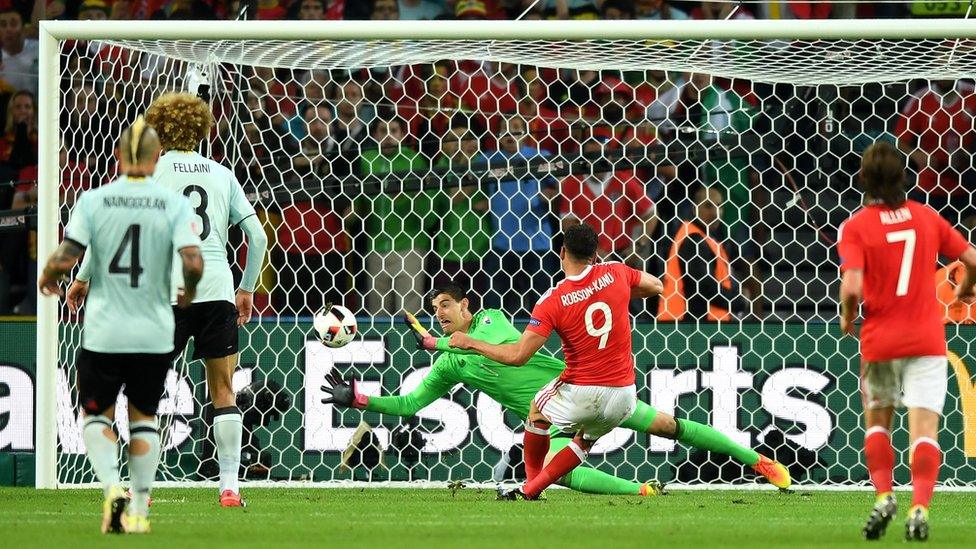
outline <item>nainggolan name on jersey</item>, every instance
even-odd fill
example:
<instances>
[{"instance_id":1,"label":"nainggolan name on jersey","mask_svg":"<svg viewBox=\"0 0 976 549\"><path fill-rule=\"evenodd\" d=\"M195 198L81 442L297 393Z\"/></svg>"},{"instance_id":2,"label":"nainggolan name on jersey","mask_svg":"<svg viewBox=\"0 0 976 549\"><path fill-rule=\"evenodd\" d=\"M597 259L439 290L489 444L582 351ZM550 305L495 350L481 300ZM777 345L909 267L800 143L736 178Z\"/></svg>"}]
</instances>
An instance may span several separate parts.
<instances>
[{"instance_id":1,"label":"nainggolan name on jersey","mask_svg":"<svg viewBox=\"0 0 976 549\"><path fill-rule=\"evenodd\" d=\"M904 207L891 211L880 211L880 220L883 225L889 225L902 223L911 220L912 216L908 207Z\"/></svg>"},{"instance_id":2,"label":"nainggolan name on jersey","mask_svg":"<svg viewBox=\"0 0 976 549\"><path fill-rule=\"evenodd\" d=\"M608 272L595 280L588 286L580 290L578 290L562 295L560 299L563 306L569 306L583 301L592 296L595 292L607 287L615 281L612 273Z\"/></svg>"},{"instance_id":3,"label":"nainggolan name on jersey","mask_svg":"<svg viewBox=\"0 0 976 549\"><path fill-rule=\"evenodd\" d=\"M148 197L110 196L103 197L103 206L107 208L117 208L119 207L129 209L151 209L166 210L166 200L158 198Z\"/></svg>"}]
</instances>

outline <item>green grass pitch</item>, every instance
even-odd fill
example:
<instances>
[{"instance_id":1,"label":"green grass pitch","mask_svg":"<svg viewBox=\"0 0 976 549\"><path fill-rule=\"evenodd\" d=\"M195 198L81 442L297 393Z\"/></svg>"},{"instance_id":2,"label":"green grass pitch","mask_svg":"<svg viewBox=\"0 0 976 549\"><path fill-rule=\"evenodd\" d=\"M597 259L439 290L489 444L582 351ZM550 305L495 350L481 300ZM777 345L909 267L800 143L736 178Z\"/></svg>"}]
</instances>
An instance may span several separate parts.
<instances>
[{"instance_id":1,"label":"green grass pitch","mask_svg":"<svg viewBox=\"0 0 976 549\"><path fill-rule=\"evenodd\" d=\"M0 545L6 548L45 546L71 549L94 546L143 547L243 547L314 546L403 549L413 547L512 547L599 548L671 546L705 548L792 546L890 546L903 543L903 521L910 497L900 492L901 512L881 543L868 543L860 539L860 529L873 500L869 492L797 492L785 495L774 491L677 491L655 498L583 495L565 490L550 490L546 502L495 502L493 491L466 488L453 495L446 489L243 489L250 506L245 510L219 508L214 489L155 489L152 516L153 533L147 536L104 536L98 532L100 521L100 490L39 491L21 488L0 489ZM932 517L930 545L963 547L976 545L976 493L936 493Z\"/></svg>"}]
</instances>

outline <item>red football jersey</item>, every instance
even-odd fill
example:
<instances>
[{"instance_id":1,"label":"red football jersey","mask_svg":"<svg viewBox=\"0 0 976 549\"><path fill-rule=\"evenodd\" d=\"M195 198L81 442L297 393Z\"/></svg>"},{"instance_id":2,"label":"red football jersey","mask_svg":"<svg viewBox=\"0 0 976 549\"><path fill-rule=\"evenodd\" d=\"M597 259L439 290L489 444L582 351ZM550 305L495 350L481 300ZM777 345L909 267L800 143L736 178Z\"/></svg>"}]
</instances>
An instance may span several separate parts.
<instances>
[{"instance_id":1,"label":"red football jersey","mask_svg":"<svg viewBox=\"0 0 976 549\"><path fill-rule=\"evenodd\" d=\"M588 266L580 275L566 278L544 294L534 308L527 329L547 338L554 329L561 337L566 366L560 378L564 382L577 385L628 386L635 383L629 304L632 288L638 285L642 273L617 261Z\"/></svg>"},{"instance_id":2,"label":"red football jersey","mask_svg":"<svg viewBox=\"0 0 976 549\"><path fill-rule=\"evenodd\" d=\"M946 342L942 314L943 310L936 296L935 276L939 254L956 260L969 246L965 238L933 209L909 199L904 205L893 209L882 204L866 206L857 212L841 226L838 247L841 270L863 269L864 322L860 334L862 360L879 361L918 356L946 355Z\"/></svg>"}]
</instances>

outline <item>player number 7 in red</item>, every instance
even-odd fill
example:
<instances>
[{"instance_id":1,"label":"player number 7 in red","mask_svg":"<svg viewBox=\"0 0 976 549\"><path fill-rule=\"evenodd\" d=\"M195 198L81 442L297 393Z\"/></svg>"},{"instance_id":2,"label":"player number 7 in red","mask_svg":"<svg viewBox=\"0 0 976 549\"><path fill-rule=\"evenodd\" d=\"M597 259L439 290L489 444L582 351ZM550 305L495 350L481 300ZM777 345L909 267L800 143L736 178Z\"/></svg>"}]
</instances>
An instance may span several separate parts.
<instances>
[{"instance_id":1,"label":"player number 7 in red","mask_svg":"<svg viewBox=\"0 0 976 549\"><path fill-rule=\"evenodd\" d=\"M907 229L905 230L895 231L886 233L886 239L888 243L905 242L902 256L896 290L896 296L907 296L911 275L911 270L916 240L916 233L914 229Z\"/></svg>"},{"instance_id":2,"label":"player number 7 in red","mask_svg":"<svg viewBox=\"0 0 976 549\"><path fill-rule=\"evenodd\" d=\"M588 335L600 338L598 349L605 349L612 326L612 317L610 307L604 302L594 302L585 309L584 319ZM595 327L593 321L594 311L601 311L604 316L604 323L599 327Z\"/></svg>"}]
</instances>

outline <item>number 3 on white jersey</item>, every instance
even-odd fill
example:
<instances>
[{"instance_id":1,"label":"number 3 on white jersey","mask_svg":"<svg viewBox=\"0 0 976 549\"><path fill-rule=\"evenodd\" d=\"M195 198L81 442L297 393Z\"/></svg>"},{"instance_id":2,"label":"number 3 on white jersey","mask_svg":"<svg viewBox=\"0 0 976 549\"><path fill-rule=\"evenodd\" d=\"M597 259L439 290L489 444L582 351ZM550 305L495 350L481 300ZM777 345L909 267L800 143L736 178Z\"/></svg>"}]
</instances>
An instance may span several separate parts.
<instances>
[{"instance_id":1,"label":"number 3 on white jersey","mask_svg":"<svg viewBox=\"0 0 976 549\"><path fill-rule=\"evenodd\" d=\"M903 230L886 233L886 239L888 243L904 242L905 244L903 251L896 291L896 296L903 296L907 295L910 281L913 258L916 240L916 233L914 229Z\"/></svg>"},{"instance_id":2,"label":"number 3 on white jersey","mask_svg":"<svg viewBox=\"0 0 976 549\"><path fill-rule=\"evenodd\" d=\"M595 337L600 337L600 341L598 349L605 349L612 326L611 308L604 302L594 302L585 309L584 320L588 334ZM593 318L594 312L599 310L603 312L605 321L601 327L594 327Z\"/></svg>"}]
</instances>

